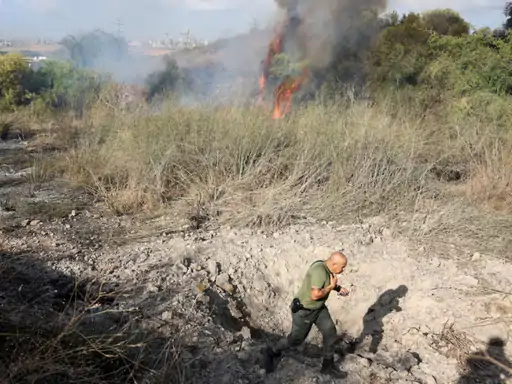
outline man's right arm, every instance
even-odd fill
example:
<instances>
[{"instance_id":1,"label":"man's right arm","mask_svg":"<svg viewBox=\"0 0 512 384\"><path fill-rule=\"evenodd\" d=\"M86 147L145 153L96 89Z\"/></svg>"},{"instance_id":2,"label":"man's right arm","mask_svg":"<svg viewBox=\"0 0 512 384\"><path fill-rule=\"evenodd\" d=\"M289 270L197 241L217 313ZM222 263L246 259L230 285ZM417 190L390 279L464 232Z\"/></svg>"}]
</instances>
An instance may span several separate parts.
<instances>
[{"instance_id":1,"label":"man's right arm","mask_svg":"<svg viewBox=\"0 0 512 384\"><path fill-rule=\"evenodd\" d=\"M310 295L311 299L315 301L321 299L330 293L333 287L329 286L320 289L312 285Z\"/></svg>"},{"instance_id":2,"label":"man's right arm","mask_svg":"<svg viewBox=\"0 0 512 384\"><path fill-rule=\"evenodd\" d=\"M336 285L336 278L331 275L330 284L324 287L324 282L322 274L312 272L312 276L311 283L310 298L314 301L321 299L328 295L334 288Z\"/></svg>"}]
</instances>

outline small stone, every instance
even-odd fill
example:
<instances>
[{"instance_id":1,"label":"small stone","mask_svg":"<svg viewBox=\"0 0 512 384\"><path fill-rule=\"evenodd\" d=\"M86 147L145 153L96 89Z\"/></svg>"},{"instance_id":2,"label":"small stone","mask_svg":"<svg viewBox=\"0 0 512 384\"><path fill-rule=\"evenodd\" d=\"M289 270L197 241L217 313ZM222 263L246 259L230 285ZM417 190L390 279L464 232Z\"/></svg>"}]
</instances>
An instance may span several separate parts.
<instances>
[{"instance_id":1,"label":"small stone","mask_svg":"<svg viewBox=\"0 0 512 384\"><path fill-rule=\"evenodd\" d=\"M254 277L253 284L254 288L258 291L262 292L266 292L267 291L269 287L267 282L264 279L262 275L256 275ZM257 276L261 277L259 278L257 278Z\"/></svg>"},{"instance_id":2,"label":"small stone","mask_svg":"<svg viewBox=\"0 0 512 384\"><path fill-rule=\"evenodd\" d=\"M251 338L251 333L249 328L244 326L240 332L240 333L244 339L245 340L250 340Z\"/></svg>"},{"instance_id":3,"label":"small stone","mask_svg":"<svg viewBox=\"0 0 512 384\"><path fill-rule=\"evenodd\" d=\"M177 263L173 268L174 271L178 273L183 275L187 273L188 272L188 268L182 264L181 263Z\"/></svg>"},{"instance_id":4,"label":"small stone","mask_svg":"<svg viewBox=\"0 0 512 384\"><path fill-rule=\"evenodd\" d=\"M250 353L248 351L244 350L241 351L237 353L237 358L241 360L248 360L250 357Z\"/></svg>"},{"instance_id":5,"label":"small stone","mask_svg":"<svg viewBox=\"0 0 512 384\"><path fill-rule=\"evenodd\" d=\"M33 220L31 221L30 222L30 226L36 226L40 224L42 222L39 220Z\"/></svg>"},{"instance_id":6,"label":"small stone","mask_svg":"<svg viewBox=\"0 0 512 384\"><path fill-rule=\"evenodd\" d=\"M70 214L71 218L72 217L76 216L76 211L74 210L72 210Z\"/></svg>"},{"instance_id":7,"label":"small stone","mask_svg":"<svg viewBox=\"0 0 512 384\"><path fill-rule=\"evenodd\" d=\"M415 356L411 353L407 352L402 356L401 357L398 362L398 367L395 367L399 370L405 371L409 371L412 367L416 366L420 363L419 362Z\"/></svg>"},{"instance_id":8,"label":"small stone","mask_svg":"<svg viewBox=\"0 0 512 384\"><path fill-rule=\"evenodd\" d=\"M366 368L369 368L371 364L370 360L369 360L365 358L361 358L359 361L359 364Z\"/></svg>"},{"instance_id":9,"label":"small stone","mask_svg":"<svg viewBox=\"0 0 512 384\"><path fill-rule=\"evenodd\" d=\"M232 316L236 318L241 319L243 316L243 314L241 313L233 302L231 302L228 304L228 308Z\"/></svg>"},{"instance_id":10,"label":"small stone","mask_svg":"<svg viewBox=\"0 0 512 384\"><path fill-rule=\"evenodd\" d=\"M382 236L385 238L390 238L394 235L393 234L392 230L388 228L384 228L382 231Z\"/></svg>"},{"instance_id":11,"label":"small stone","mask_svg":"<svg viewBox=\"0 0 512 384\"><path fill-rule=\"evenodd\" d=\"M435 267L440 267L441 263L441 262L437 257L433 257L430 261L431 261L431 264Z\"/></svg>"},{"instance_id":12,"label":"small stone","mask_svg":"<svg viewBox=\"0 0 512 384\"><path fill-rule=\"evenodd\" d=\"M163 321L168 321L172 320L173 316L172 317L172 312L170 311L167 311L163 312L161 316Z\"/></svg>"},{"instance_id":13,"label":"small stone","mask_svg":"<svg viewBox=\"0 0 512 384\"><path fill-rule=\"evenodd\" d=\"M218 286L228 293L232 295L235 293L235 288L232 284L226 283Z\"/></svg>"},{"instance_id":14,"label":"small stone","mask_svg":"<svg viewBox=\"0 0 512 384\"><path fill-rule=\"evenodd\" d=\"M410 372L415 378L419 380L424 384L437 384L437 380L433 376L423 372L419 366L414 366L416 367L412 367Z\"/></svg>"},{"instance_id":15,"label":"small stone","mask_svg":"<svg viewBox=\"0 0 512 384\"><path fill-rule=\"evenodd\" d=\"M365 245L371 245L374 241L374 240L373 236L369 235L368 235L362 240L362 244Z\"/></svg>"},{"instance_id":16,"label":"small stone","mask_svg":"<svg viewBox=\"0 0 512 384\"><path fill-rule=\"evenodd\" d=\"M217 276L215 280L216 284L219 286L229 283L230 279L228 274L224 273L222 273Z\"/></svg>"},{"instance_id":17,"label":"small stone","mask_svg":"<svg viewBox=\"0 0 512 384\"><path fill-rule=\"evenodd\" d=\"M160 290L159 289L156 285L152 284L148 284L146 288L147 288L147 292L152 293L156 293Z\"/></svg>"},{"instance_id":18,"label":"small stone","mask_svg":"<svg viewBox=\"0 0 512 384\"><path fill-rule=\"evenodd\" d=\"M396 371L392 371L389 377L391 377L390 378L392 382L396 382L402 379L402 377L401 372Z\"/></svg>"},{"instance_id":19,"label":"small stone","mask_svg":"<svg viewBox=\"0 0 512 384\"><path fill-rule=\"evenodd\" d=\"M216 280L217 277L219 273L219 267L218 263L214 260L210 260L208 263L208 270L211 276L212 280Z\"/></svg>"},{"instance_id":20,"label":"small stone","mask_svg":"<svg viewBox=\"0 0 512 384\"><path fill-rule=\"evenodd\" d=\"M471 260L474 261L476 261L480 259L481 258L481 254L479 252L475 252L473 255Z\"/></svg>"},{"instance_id":21,"label":"small stone","mask_svg":"<svg viewBox=\"0 0 512 384\"><path fill-rule=\"evenodd\" d=\"M25 227L29 225L30 221L26 219L22 221L21 221L20 225L23 227Z\"/></svg>"},{"instance_id":22,"label":"small stone","mask_svg":"<svg viewBox=\"0 0 512 384\"><path fill-rule=\"evenodd\" d=\"M479 282L478 281L475 277L467 275L462 277L460 279L463 284L470 286L477 286Z\"/></svg>"}]
</instances>

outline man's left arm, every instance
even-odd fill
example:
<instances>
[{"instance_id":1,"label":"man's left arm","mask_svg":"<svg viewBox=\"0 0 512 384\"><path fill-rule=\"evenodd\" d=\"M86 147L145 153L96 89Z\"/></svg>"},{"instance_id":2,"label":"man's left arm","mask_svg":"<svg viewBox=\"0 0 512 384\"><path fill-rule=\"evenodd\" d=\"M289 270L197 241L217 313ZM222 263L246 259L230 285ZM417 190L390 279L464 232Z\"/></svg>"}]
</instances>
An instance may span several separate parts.
<instances>
[{"instance_id":1,"label":"man's left arm","mask_svg":"<svg viewBox=\"0 0 512 384\"><path fill-rule=\"evenodd\" d=\"M344 296L348 296L349 294L349 290L343 287L338 284L336 284L335 288L332 290L335 290L339 295Z\"/></svg>"}]
</instances>

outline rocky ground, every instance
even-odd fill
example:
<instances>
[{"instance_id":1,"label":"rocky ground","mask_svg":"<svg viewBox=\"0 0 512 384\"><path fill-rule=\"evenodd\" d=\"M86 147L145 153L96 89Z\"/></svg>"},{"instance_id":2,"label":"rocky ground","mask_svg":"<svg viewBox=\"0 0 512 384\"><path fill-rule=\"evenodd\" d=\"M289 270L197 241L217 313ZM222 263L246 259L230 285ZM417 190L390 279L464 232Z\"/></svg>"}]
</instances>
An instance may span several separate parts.
<instances>
[{"instance_id":1,"label":"rocky ground","mask_svg":"<svg viewBox=\"0 0 512 384\"><path fill-rule=\"evenodd\" d=\"M315 328L300 352L285 355L273 373L264 372L261 349L287 334L292 323L288 306L310 262L327 257L332 250L344 249L350 260L340 283L351 290L348 297L331 296L327 303L340 333L339 362L349 374L344 383L511 383L511 374L483 361L467 360L469 353L487 354L511 368L512 343L507 342L512 331L512 263L495 255L445 253L436 255L425 248L417 249L394 232L393 225L378 216L359 225L345 225L342 221L327 223L306 220L274 232L224 227L209 223L196 230L189 221L176 219L172 213L156 217L114 217L98 202L56 181L36 182L33 175L31 145L14 136L0 143L0 273L0 318L1 382L73 382L87 371L84 361L97 361L97 356L84 353L71 336L77 332L94 341L96 351L109 344L101 353L108 360L113 353L112 339L118 351L135 329L144 329L144 354L139 340L130 349L140 361L149 361L146 355L174 357L169 382L222 383L335 383L319 373L321 337ZM95 375L126 374L127 365L111 357L109 365L101 366ZM151 359L151 369L141 369L141 382L157 382L156 372L162 359ZM58 352L31 340L37 337L47 340L69 340ZM49 356L66 357L74 369L65 368L62 360L50 368ZM367 337L359 344L351 342L361 334ZM79 358L71 362L70 347ZM371 331L383 334L380 341ZM55 339L44 338L55 332Z\"/></svg>"}]
</instances>

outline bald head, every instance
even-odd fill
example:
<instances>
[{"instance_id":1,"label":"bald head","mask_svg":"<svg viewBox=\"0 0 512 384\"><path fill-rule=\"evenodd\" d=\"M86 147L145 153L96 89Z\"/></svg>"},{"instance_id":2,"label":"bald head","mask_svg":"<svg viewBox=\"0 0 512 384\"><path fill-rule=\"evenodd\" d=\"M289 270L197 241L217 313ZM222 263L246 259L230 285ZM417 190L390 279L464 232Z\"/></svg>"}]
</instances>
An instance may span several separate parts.
<instances>
[{"instance_id":1,"label":"bald head","mask_svg":"<svg viewBox=\"0 0 512 384\"><path fill-rule=\"evenodd\" d=\"M335 262L342 262L347 263L347 257L340 251L336 251L332 253L331 254L329 258L329 259Z\"/></svg>"},{"instance_id":2,"label":"bald head","mask_svg":"<svg viewBox=\"0 0 512 384\"><path fill-rule=\"evenodd\" d=\"M332 273L337 274L338 274L342 273L347 264L348 261L346 255L344 254L340 251L336 251L332 253L331 253L330 257L326 260L326 263Z\"/></svg>"}]
</instances>

